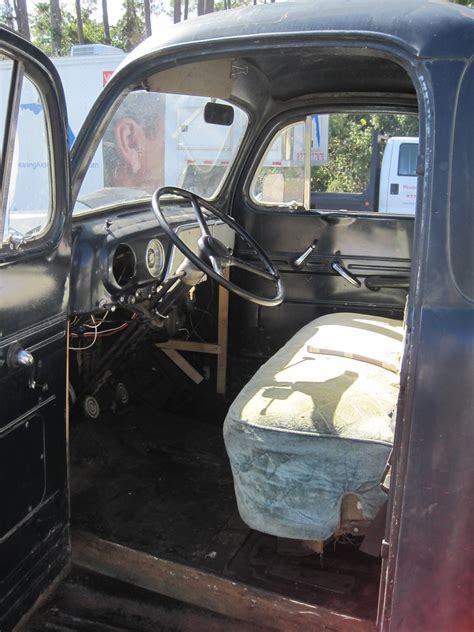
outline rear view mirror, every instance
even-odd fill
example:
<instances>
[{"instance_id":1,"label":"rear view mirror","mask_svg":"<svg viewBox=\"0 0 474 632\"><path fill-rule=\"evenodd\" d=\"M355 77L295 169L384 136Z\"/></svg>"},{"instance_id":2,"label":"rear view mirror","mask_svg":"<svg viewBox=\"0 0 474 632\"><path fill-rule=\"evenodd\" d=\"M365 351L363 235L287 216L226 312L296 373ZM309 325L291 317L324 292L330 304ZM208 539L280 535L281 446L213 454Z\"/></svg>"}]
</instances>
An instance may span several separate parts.
<instances>
[{"instance_id":1,"label":"rear view mirror","mask_svg":"<svg viewBox=\"0 0 474 632\"><path fill-rule=\"evenodd\" d=\"M234 108L228 105L213 102L209 102L205 105L204 112L204 119L206 123L225 126L231 126L234 120Z\"/></svg>"}]
</instances>

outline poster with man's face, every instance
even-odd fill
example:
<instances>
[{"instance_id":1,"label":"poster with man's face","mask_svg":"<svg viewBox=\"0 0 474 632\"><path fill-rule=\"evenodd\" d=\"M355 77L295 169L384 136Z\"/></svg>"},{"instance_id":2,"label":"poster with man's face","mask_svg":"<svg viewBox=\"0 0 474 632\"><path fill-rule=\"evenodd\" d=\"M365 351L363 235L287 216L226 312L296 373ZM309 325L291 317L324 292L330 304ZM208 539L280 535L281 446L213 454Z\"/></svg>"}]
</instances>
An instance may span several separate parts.
<instances>
[{"instance_id":1,"label":"poster with man's face","mask_svg":"<svg viewBox=\"0 0 474 632\"><path fill-rule=\"evenodd\" d=\"M137 91L129 94L125 99L114 116L104 137L103 147L104 169L104 186L136 189L150 194L164 183L164 123L165 117L164 96L156 93L151 93L144 91Z\"/></svg>"}]
</instances>

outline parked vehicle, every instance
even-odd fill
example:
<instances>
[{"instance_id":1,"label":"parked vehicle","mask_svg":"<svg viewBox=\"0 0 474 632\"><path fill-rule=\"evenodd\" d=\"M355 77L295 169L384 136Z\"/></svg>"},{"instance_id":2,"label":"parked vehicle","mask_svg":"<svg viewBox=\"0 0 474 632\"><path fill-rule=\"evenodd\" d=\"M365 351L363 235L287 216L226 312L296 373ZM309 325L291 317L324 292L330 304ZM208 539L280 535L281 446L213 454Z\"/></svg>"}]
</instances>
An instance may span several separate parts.
<instances>
[{"instance_id":1,"label":"parked vehicle","mask_svg":"<svg viewBox=\"0 0 474 632\"><path fill-rule=\"evenodd\" d=\"M378 210L385 213L414 213L416 205L417 179L416 173L418 156L418 137L391 137L387 142L384 150L380 174Z\"/></svg>"},{"instance_id":2,"label":"parked vehicle","mask_svg":"<svg viewBox=\"0 0 474 632\"><path fill-rule=\"evenodd\" d=\"M228 629L241 619L254 629L419 632L467 632L473 629L472 467L474 344L474 221L472 115L474 109L473 10L454 4L417 0L378 3L348 0L343 9L328 0L311 3L273 3L224 12L176 25L160 38L145 41L123 61L95 102L69 153L66 105L58 73L51 61L13 31L0 28L0 48L8 66L9 82L3 81L0 236L0 629L154 629L191 627L204 608L220 615L213 625ZM196 125L212 143L218 137L226 157L219 170L168 171L161 149ZM387 130L390 166L416 180L416 213L376 212L376 153ZM156 605L157 594L173 598L181 619L171 622ZM314 146L320 120L328 121L328 160ZM104 176L91 185L89 168L101 145ZM183 115L164 126L163 106L172 97ZM38 165L32 182L20 175L34 149ZM183 621L187 603L200 608ZM292 157L297 138L305 151ZM296 164L274 164L278 155ZM145 609L136 601L155 598Z\"/></svg>"}]
</instances>

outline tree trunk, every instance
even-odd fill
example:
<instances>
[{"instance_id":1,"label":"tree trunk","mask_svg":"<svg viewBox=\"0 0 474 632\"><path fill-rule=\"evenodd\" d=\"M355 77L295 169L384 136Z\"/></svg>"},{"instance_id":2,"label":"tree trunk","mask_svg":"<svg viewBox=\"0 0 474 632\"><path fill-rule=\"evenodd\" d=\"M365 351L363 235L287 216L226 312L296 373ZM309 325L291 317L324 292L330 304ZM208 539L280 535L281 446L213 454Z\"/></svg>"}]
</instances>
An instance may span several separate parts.
<instances>
[{"instance_id":1,"label":"tree trunk","mask_svg":"<svg viewBox=\"0 0 474 632\"><path fill-rule=\"evenodd\" d=\"M198 0L197 5L197 14L198 16L204 14L205 4L205 0Z\"/></svg>"},{"instance_id":2,"label":"tree trunk","mask_svg":"<svg viewBox=\"0 0 474 632\"><path fill-rule=\"evenodd\" d=\"M83 24L82 15L81 4L81 0L75 0L76 11L77 21L78 36L79 44L83 44L85 43L84 36Z\"/></svg>"},{"instance_id":3,"label":"tree trunk","mask_svg":"<svg viewBox=\"0 0 474 632\"><path fill-rule=\"evenodd\" d=\"M174 0L174 23L180 22L181 20L181 0Z\"/></svg>"},{"instance_id":4,"label":"tree trunk","mask_svg":"<svg viewBox=\"0 0 474 632\"><path fill-rule=\"evenodd\" d=\"M145 21L146 33L148 37L152 35L151 16L151 11L150 0L144 0L144 9Z\"/></svg>"},{"instance_id":5,"label":"tree trunk","mask_svg":"<svg viewBox=\"0 0 474 632\"><path fill-rule=\"evenodd\" d=\"M110 45L111 42L110 31L108 13L107 0L102 0L102 12L103 18L104 40L104 44Z\"/></svg>"},{"instance_id":6,"label":"tree trunk","mask_svg":"<svg viewBox=\"0 0 474 632\"><path fill-rule=\"evenodd\" d=\"M204 0L204 13L206 14L214 12L214 0Z\"/></svg>"},{"instance_id":7,"label":"tree trunk","mask_svg":"<svg viewBox=\"0 0 474 632\"><path fill-rule=\"evenodd\" d=\"M29 22L27 8L26 0L14 0L14 5L18 30L25 38L29 40L31 39L30 35Z\"/></svg>"},{"instance_id":8,"label":"tree trunk","mask_svg":"<svg viewBox=\"0 0 474 632\"><path fill-rule=\"evenodd\" d=\"M51 20L52 49L53 55L59 55L61 51L62 38L61 19L61 12L60 7L59 0L50 0Z\"/></svg>"},{"instance_id":9,"label":"tree trunk","mask_svg":"<svg viewBox=\"0 0 474 632\"><path fill-rule=\"evenodd\" d=\"M184 0L184 15L183 19L186 20L188 19L189 9L189 0Z\"/></svg>"}]
</instances>

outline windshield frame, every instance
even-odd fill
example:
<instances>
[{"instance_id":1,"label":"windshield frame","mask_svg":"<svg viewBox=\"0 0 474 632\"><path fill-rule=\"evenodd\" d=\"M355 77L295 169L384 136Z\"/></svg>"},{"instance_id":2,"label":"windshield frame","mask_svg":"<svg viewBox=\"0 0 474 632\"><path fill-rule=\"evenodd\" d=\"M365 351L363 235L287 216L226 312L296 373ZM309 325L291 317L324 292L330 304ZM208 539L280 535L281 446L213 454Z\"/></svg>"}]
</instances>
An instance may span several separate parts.
<instances>
[{"instance_id":1,"label":"windshield frame","mask_svg":"<svg viewBox=\"0 0 474 632\"><path fill-rule=\"evenodd\" d=\"M205 60L197 45L188 47L198 49L190 53L187 47L179 51L181 59L178 64L176 51L164 49L157 54L134 58L133 52L122 62L97 98L85 119L70 151L71 165L71 214L76 217L94 214L112 208L132 208L149 202L152 194L131 200L98 206L94 208L75 209L83 182L101 141L110 122L124 100L133 91L148 88L147 78L169 69L199 61L204 61L233 57L227 51L205 55ZM250 132L254 114L248 104L240 100L220 99L221 101L241 111L246 119L245 129L239 140L239 145L220 184L209 201L215 201L221 196L240 158ZM210 100L214 97L206 97Z\"/></svg>"}]
</instances>

